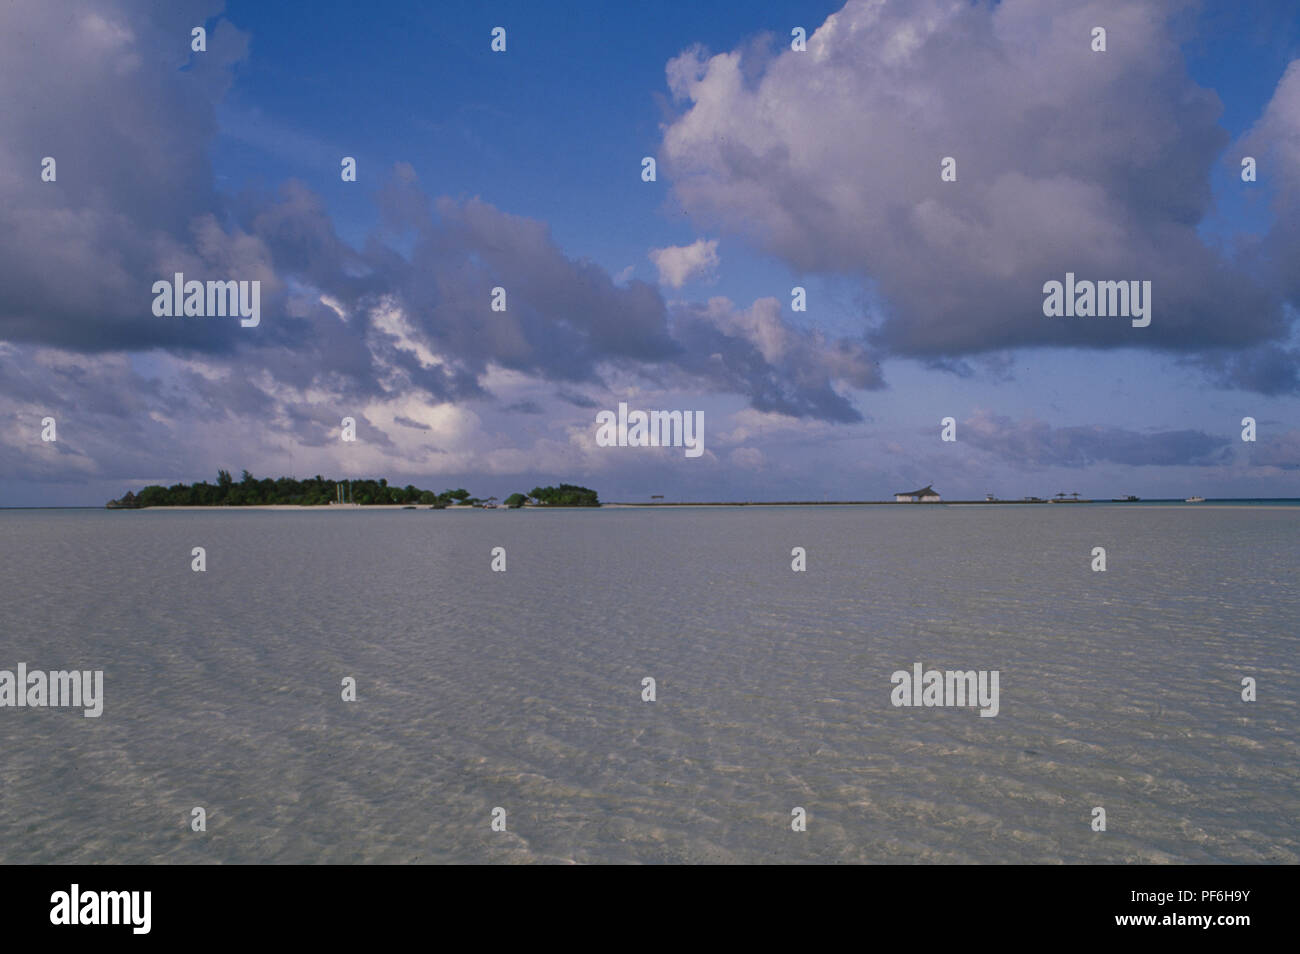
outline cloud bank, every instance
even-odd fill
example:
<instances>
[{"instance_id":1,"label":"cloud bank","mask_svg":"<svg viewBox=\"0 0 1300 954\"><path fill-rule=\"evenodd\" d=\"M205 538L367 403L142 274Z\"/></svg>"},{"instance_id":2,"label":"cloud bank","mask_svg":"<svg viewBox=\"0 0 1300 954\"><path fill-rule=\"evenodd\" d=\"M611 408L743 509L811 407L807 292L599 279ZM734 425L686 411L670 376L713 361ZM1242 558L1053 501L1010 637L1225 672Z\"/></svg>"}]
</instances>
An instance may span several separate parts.
<instances>
[{"instance_id":1,"label":"cloud bank","mask_svg":"<svg viewBox=\"0 0 1300 954\"><path fill-rule=\"evenodd\" d=\"M741 235L800 271L858 276L878 289L883 304L871 341L891 354L937 361L1021 346L1142 347L1180 354L1215 355L1208 366L1221 384L1275 393L1296 390L1295 376L1275 364L1293 326L1282 304L1297 297L1297 218L1300 64L1293 64L1251 140L1277 155L1277 226L1260 249L1235 256L1206 245L1196 230L1211 207L1210 174L1228 144L1217 95L1190 80L1179 48L1181 3L1086 2L1062 6L1015 0L995 4L924 0L905 4L851 0L808 37L807 52L741 49L713 55L694 47L668 64L668 81L680 112L665 128L662 151L679 202L699 225ZM1132 329L1127 321L1044 318L1042 286L1071 272L1082 279L1151 280L1155 314L1150 328ZM1107 27L1107 50L1091 51L1091 28ZM941 161L955 159L956 181L940 181Z\"/></svg>"}]
</instances>

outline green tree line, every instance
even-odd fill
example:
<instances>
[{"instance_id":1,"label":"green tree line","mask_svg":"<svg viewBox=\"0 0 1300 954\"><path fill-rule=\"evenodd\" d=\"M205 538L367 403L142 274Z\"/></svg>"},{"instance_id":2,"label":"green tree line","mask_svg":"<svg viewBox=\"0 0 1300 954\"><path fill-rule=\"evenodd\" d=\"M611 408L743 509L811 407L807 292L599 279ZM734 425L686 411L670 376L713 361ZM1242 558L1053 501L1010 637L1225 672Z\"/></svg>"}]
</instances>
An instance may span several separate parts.
<instances>
[{"instance_id":1,"label":"green tree line","mask_svg":"<svg viewBox=\"0 0 1300 954\"><path fill-rule=\"evenodd\" d=\"M584 487L568 484L562 484L557 487L537 487L530 491L528 496L544 506L587 507L596 507L600 506L596 491ZM509 507L511 500L519 495L514 495L506 500Z\"/></svg>"},{"instance_id":2,"label":"green tree line","mask_svg":"<svg viewBox=\"0 0 1300 954\"><path fill-rule=\"evenodd\" d=\"M241 481L235 482L228 471L220 470L215 485L205 481L192 484L151 485L108 502L108 508L125 509L160 506L249 506L274 504L313 506L327 505L337 499L337 485L344 485L346 499L361 505L389 504L422 505L440 509L455 504L476 505L483 502L462 488L435 493L409 484L404 487L389 486L386 479L341 480L327 479L319 475L301 480L287 477L257 479L247 470L242 471ZM513 494L505 501L508 507L522 506L530 498L541 505L570 506L599 506L596 491L562 483L559 488L535 488L529 495Z\"/></svg>"}]
</instances>

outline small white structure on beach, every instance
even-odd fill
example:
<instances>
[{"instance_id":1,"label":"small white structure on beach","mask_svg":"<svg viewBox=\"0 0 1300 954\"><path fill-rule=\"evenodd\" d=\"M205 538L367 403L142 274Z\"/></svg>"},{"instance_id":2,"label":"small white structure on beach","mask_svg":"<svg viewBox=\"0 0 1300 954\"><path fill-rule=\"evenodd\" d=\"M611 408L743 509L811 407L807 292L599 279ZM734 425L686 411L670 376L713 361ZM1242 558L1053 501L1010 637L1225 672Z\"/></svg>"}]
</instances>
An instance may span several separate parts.
<instances>
[{"instance_id":1,"label":"small white structure on beach","mask_svg":"<svg viewBox=\"0 0 1300 954\"><path fill-rule=\"evenodd\" d=\"M895 493L895 502L941 502L941 497L929 484L925 487L914 491L902 493Z\"/></svg>"}]
</instances>

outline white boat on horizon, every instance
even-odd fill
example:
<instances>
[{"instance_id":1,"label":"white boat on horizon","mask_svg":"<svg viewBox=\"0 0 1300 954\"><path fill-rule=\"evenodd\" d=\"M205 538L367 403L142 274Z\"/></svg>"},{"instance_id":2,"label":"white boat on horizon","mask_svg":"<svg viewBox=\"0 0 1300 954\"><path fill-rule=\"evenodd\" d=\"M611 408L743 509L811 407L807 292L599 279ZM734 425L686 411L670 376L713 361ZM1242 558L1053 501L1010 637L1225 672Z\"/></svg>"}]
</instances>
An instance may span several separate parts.
<instances>
[{"instance_id":1,"label":"white boat on horizon","mask_svg":"<svg viewBox=\"0 0 1300 954\"><path fill-rule=\"evenodd\" d=\"M1185 499L1185 503L1198 503L1205 502L1206 498L1199 496L1193 496Z\"/></svg>"}]
</instances>

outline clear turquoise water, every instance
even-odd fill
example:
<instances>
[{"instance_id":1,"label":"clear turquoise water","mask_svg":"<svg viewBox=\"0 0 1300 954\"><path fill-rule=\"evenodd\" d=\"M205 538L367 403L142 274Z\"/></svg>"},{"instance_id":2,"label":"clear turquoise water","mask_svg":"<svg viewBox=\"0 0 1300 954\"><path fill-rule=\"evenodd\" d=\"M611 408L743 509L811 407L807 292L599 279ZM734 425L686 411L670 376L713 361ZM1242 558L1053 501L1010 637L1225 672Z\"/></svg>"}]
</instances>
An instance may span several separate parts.
<instances>
[{"instance_id":1,"label":"clear turquoise water","mask_svg":"<svg viewBox=\"0 0 1300 954\"><path fill-rule=\"evenodd\" d=\"M105 711L97 720L72 710L0 708L0 862L1296 862L1300 859L1297 634L1300 629L1300 508L1095 506L905 507L474 512L0 512L0 667L104 669ZM890 674L917 661L928 667L1001 670L1001 713L892 707ZM807 548L809 572L790 572L791 547ZM1241 677L1258 679L1259 702L1240 701ZM207 833L188 830L191 807L207 808ZM207 573L190 572L191 547L207 548ZM1108 572L1090 571L1092 547L1107 547ZM507 548L507 573L489 571L493 546ZM357 678L359 702L340 700L342 677ZM808 831L790 831L792 807L808 810ZM1092 807L1106 807L1108 831L1090 831ZM657 679L658 701L640 701L642 677ZM507 809L507 832L490 830L492 807Z\"/></svg>"}]
</instances>

